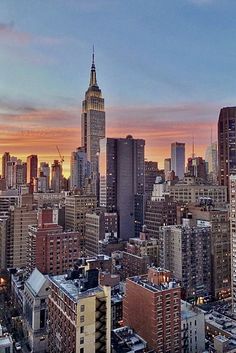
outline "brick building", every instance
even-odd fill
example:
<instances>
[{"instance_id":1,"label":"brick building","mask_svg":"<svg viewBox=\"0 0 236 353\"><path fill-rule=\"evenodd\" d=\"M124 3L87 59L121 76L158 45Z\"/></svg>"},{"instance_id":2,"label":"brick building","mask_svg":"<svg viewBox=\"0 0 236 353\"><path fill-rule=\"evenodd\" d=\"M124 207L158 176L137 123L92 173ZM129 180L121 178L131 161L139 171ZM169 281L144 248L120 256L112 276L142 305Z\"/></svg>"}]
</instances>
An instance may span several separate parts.
<instances>
[{"instance_id":1,"label":"brick building","mask_svg":"<svg viewBox=\"0 0 236 353\"><path fill-rule=\"evenodd\" d=\"M169 271L158 268L150 268L147 275L126 279L126 291L124 299L123 312L124 325L130 326L147 342L149 349L153 349L159 353L169 353L180 352L181 342L181 289L176 282L171 280Z\"/></svg>"},{"instance_id":2,"label":"brick building","mask_svg":"<svg viewBox=\"0 0 236 353\"><path fill-rule=\"evenodd\" d=\"M56 224L48 223L38 226L29 226L28 229L29 236L28 251L28 262L27 266L30 273L36 267L44 274L62 274L69 268L73 266L74 262L80 257L80 234L77 232L63 232L62 227Z\"/></svg>"}]
</instances>

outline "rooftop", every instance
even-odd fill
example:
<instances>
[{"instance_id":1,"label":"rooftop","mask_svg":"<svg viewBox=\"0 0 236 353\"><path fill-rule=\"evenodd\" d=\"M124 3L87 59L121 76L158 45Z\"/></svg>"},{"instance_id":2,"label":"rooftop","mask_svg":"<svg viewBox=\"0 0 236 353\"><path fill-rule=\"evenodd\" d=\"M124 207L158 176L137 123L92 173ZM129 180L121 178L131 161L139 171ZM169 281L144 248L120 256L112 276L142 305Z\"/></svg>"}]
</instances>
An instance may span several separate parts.
<instances>
[{"instance_id":1,"label":"rooftop","mask_svg":"<svg viewBox=\"0 0 236 353\"><path fill-rule=\"evenodd\" d=\"M206 328L208 324L209 325L213 326L217 329L224 333L231 338L236 339L236 320L233 319L226 316L215 311L213 311L211 312L206 314L205 316Z\"/></svg>"},{"instance_id":2,"label":"rooftop","mask_svg":"<svg viewBox=\"0 0 236 353\"><path fill-rule=\"evenodd\" d=\"M114 348L116 353L132 353L139 352L147 347L147 343L129 327L125 326L126 327L119 328L112 331L112 344Z\"/></svg>"},{"instance_id":3,"label":"rooftop","mask_svg":"<svg viewBox=\"0 0 236 353\"><path fill-rule=\"evenodd\" d=\"M79 298L91 296L96 295L94 294L98 292L103 290L102 289L98 284L97 286L93 288L85 289L84 285L86 282L86 278L81 276L80 278L70 279L65 275L59 275L55 276L49 276L50 281L56 285L63 293L76 303L79 299Z\"/></svg>"},{"instance_id":4,"label":"rooftop","mask_svg":"<svg viewBox=\"0 0 236 353\"><path fill-rule=\"evenodd\" d=\"M38 295L40 291L47 281L48 281L46 277L36 268L35 268L28 279L27 280L25 284L34 294L34 295Z\"/></svg>"},{"instance_id":5,"label":"rooftop","mask_svg":"<svg viewBox=\"0 0 236 353\"><path fill-rule=\"evenodd\" d=\"M130 278L128 279L147 289L153 292L159 292L175 288L180 288L180 284L176 282L176 280L170 278L170 271L167 270L162 268L150 267L148 271L148 275L136 276Z\"/></svg>"},{"instance_id":6,"label":"rooftop","mask_svg":"<svg viewBox=\"0 0 236 353\"><path fill-rule=\"evenodd\" d=\"M203 315L204 315L204 311L197 307L192 305L187 302L182 300L181 303L181 318L182 320L186 320L202 314Z\"/></svg>"}]
</instances>

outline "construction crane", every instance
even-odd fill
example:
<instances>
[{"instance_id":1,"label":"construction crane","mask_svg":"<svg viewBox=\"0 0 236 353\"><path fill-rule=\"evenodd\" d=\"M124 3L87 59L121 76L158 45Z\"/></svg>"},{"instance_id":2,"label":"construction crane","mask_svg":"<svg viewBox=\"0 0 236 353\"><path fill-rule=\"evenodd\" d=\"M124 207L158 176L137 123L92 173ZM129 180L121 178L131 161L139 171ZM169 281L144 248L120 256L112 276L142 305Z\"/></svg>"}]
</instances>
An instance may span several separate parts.
<instances>
[{"instance_id":1,"label":"construction crane","mask_svg":"<svg viewBox=\"0 0 236 353\"><path fill-rule=\"evenodd\" d=\"M56 146L60 159L60 161L59 161L61 165L63 164L64 160L64 156L61 155L60 151L58 146Z\"/></svg>"}]
</instances>

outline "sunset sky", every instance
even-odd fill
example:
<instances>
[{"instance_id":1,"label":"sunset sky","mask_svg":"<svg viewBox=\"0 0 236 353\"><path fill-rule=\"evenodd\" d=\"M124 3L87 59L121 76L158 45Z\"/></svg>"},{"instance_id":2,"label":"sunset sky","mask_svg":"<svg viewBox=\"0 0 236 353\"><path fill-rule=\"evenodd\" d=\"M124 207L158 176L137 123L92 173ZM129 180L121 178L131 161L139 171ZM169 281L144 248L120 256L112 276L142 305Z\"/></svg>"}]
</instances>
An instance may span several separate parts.
<instances>
[{"instance_id":1,"label":"sunset sky","mask_svg":"<svg viewBox=\"0 0 236 353\"><path fill-rule=\"evenodd\" d=\"M131 134L136 138L146 138L146 157L159 162L162 167L164 159L170 156L170 142L187 142L187 157L191 152L192 137L194 134L196 154L204 156L205 148L210 142L212 128L214 141L216 137L216 124L221 106L236 105L236 24L235 20L236 0L73 0L0 0L0 122L1 131L0 142L0 155L6 151L23 158L30 154L38 154L41 160L50 161L58 157L56 145L60 148L61 152L66 158L64 169L68 176L70 152L80 145L80 125L81 103L88 85L92 48L94 43L98 83L105 99L106 110L107 136L122 137Z\"/></svg>"}]
</instances>

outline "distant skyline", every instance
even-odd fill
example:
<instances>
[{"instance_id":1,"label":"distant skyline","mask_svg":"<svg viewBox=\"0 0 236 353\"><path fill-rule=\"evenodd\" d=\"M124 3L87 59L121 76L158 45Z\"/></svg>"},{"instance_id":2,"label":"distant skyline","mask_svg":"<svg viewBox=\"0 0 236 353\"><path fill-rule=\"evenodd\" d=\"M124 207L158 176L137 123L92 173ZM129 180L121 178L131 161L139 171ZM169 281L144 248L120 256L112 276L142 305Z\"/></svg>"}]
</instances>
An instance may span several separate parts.
<instances>
[{"instance_id":1,"label":"distant skyline","mask_svg":"<svg viewBox=\"0 0 236 353\"><path fill-rule=\"evenodd\" d=\"M187 143L187 158L191 153L192 138L194 134L196 154L204 156L205 148L210 143L212 127L214 140L216 140L216 126L221 106L235 106L236 79L235 81L236 25L234 15L236 8L235 0L148 0L111 1L107 0L52 0L45 2L37 0L30 2L26 0L2 0L0 4L0 125L1 129L0 154L8 151L12 154L23 158L31 154L38 154L41 161L52 161L59 158L56 148L57 144L62 154L66 157L64 168L68 176L70 153L80 145L80 126L81 104L89 82L92 48L94 43L98 84L102 90L105 101L107 128L107 136L123 137L130 133L136 138L144 138L146 142L146 158L157 161L162 167L164 158L170 157L170 144L175 141Z\"/></svg>"}]
</instances>

